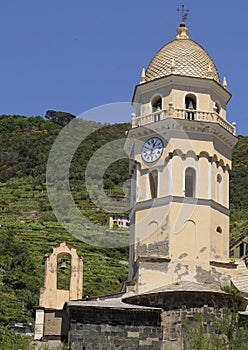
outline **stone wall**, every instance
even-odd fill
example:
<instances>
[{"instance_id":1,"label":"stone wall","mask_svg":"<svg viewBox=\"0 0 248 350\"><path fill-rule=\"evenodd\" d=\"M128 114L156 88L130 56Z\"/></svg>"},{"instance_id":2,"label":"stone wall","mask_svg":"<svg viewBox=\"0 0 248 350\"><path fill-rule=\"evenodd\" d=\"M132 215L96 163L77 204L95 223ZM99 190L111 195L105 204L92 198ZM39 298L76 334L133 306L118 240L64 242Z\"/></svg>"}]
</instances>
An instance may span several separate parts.
<instances>
[{"instance_id":1,"label":"stone wall","mask_svg":"<svg viewBox=\"0 0 248 350\"><path fill-rule=\"evenodd\" d=\"M163 345L162 349L171 350L181 350L182 348L186 350L192 350L192 346L190 343L190 331L198 329L203 326L203 332L210 334L216 334L216 326L220 320L229 315L229 310L221 308L220 309L212 307L206 306L199 308L187 308L186 306L174 310L164 311L162 315L162 324L164 332L163 337Z\"/></svg>"},{"instance_id":2,"label":"stone wall","mask_svg":"<svg viewBox=\"0 0 248 350\"><path fill-rule=\"evenodd\" d=\"M215 321L228 314L228 310L223 308L219 309L205 305L204 307L187 308L186 306L172 310L158 310L158 312L145 311L139 312L132 312L124 310L102 309L97 310L95 309L71 310L70 314L72 318L70 323L69 340L70 349L81 350L124 350L139 349L146 350L150 349L157 350L179 350L183 349L192 350L189 341L188 333L190 329L199 327L200 323L204 325L204 329L210 334L215 332Z\"/></svg>"},{"instance_id":3,"label":"stone wall","mask_svg":"<svg viewBox=\"0 0 248 350\"><path fill-rule=\"evenodd\" d=\"M161 310L143 311L119 309L99 308L70 308L70 318L69 345L71 349L80 350L115 350L140 349L145 350L152 349L157 350L161 349L162 343L163 331L161 325Z\"/></svg>"},{"instance_id":4,"label":"stone wall","mask_svg":"<svg viewBox=\"0 0 248 350\"><path fill-rule=\"evenodd\" d=\"M158 293L129 297L125 300L131 303L129 308L116 308L95 306L77 305L69 306L67 310L69 314L69 348L74 350L124 350L139 349L146 350L150 349L157 350L192 350L190 339L190 331L203 326L203 331L210 335L223 337L221 322L229 317L232 310L234 311L236 306L242 306L244 299L240 298L234 299L233 295L224 293L198 292L191 292Z\"/></svg>"}]
</instances>

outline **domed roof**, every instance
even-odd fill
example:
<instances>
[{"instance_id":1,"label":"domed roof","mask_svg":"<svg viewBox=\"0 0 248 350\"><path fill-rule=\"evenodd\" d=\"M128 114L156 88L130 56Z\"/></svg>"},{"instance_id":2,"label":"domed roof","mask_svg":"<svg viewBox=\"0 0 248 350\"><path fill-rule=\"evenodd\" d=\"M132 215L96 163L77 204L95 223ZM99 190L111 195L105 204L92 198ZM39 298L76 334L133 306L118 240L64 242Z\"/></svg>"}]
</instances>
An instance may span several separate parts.
<instances>
[{"instance_id":1,"label":"domed roof","mask_svg":"<svg viewBox=\"0 0 248 350\"><path fill-rule=\"evenodd\" d=\"M177 38L164 46L155 56L150 63L145 73L145 77L144 82L148 82L158 78L167 76L171 74L175 74L193 77L207 78L211 78L220 83L219 75L216 66L205 50L197 43L188 37L188 30L183 22L182 24L181 22Z\"/></svg>"}]
</instances>

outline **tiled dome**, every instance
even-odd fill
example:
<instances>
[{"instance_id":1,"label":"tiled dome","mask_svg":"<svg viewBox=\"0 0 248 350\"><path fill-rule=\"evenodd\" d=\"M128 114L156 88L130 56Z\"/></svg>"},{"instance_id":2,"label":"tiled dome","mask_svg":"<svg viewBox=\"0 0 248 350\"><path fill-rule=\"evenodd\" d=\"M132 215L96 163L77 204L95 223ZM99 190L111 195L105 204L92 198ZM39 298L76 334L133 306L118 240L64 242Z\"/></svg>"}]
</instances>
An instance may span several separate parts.
<instances>
[{"instance_id":1,"label":"tiled dome","mask_svg":"<svg viewBox=\"0 0 248 350\"><path fill-rule=\"evenodd\" d=\"M150 63L145 74L145 81L148 82L158 78L167 76L173 73L175 74L187 76L204 78L209 77L220 83L219 75L216 66L205 50L200 45L194 41L189 39L187 35L188 31L183 22L178 30L177 39L172 41L164 46L155 56Z\"/></svg>"}]
</instances>

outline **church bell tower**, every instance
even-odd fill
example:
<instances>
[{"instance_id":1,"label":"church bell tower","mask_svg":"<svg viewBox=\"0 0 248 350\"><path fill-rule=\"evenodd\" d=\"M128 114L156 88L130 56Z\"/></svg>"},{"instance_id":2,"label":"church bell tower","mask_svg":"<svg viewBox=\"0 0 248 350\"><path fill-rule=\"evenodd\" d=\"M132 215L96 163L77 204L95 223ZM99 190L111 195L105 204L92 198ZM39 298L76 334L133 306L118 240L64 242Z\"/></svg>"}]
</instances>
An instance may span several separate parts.
<instances>
[{"instance_id":1,"label":"church bell tower","mask_svg":"<svg viewBox=\"0 0 248 350\"><path fill-rule=\"evenodd\" d=\"M128 134L127 144L130 154L130 172L132 179L132 193L131 238L129 280L135 281L138 293L149 291L178 281L189 281L224 285L228 282L229 254L229 172L231 168L232 150L237 141L235 134L235 123L231 124L226 120L226 106L232 95L228 92L226 79L221 83L216 66L205 50L188 36L188 30L183 21L179 27L176 39L165 45L154 57L147 68L142 71L141 82L135 88L133 102L136 112L132 117L132 127Z\"/></svg>"}]
</instances>

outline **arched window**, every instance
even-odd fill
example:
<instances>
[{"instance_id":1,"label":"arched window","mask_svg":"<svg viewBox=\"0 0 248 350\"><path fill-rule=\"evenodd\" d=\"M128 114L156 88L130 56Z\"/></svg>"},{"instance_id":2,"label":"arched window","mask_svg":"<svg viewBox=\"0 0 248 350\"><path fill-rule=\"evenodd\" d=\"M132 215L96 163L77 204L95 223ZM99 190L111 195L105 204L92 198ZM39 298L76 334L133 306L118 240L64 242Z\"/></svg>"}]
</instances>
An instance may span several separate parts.
<instances>
[{"instance_id":1,"label":"arched window","mask_svg":"<svg viewBox=\"0 0 248 350\"><path fill-rule=\"evenodd\" d=\"M152 101L152 112L154 112L162 110L162 100L160 96L155 96Z\"/></svg>"},{"instance_id":2,"label":"arched window","mask_svg":"<svg viewBox=\"0 0 248 350\"><path fill-rule=\"evenodd\" d=\"M155 198L157 198L158 190L158 171L156 170L154 170L149 173L149 174L150 194L152 199Z\"/></svg>"},{"instance_id":3,"label":"arched window","mask_svg":"<svg viewBox=\"0 0 248 350\"><path fill-rule=\"evenodd\" d=\"M185 197L195 197L196 177L196 173L194 169L189 167L189 168L186 169L185 176Z\"/></svg>"},{"instance_id":4,"label":"arched window","mask_svg":"<svg viewBox=\"0 0 248 350\"><path fill-rule=\"evenodd\" d=\"M195 112L197 108L196 103L196 96L192 94L189 94L185 96L185 107L186 111L185 115L185 119L192 120L194 120L196 116Z\"/></svg>"},{"instance_id":5,"label":"arched window","mask_svg":"<svg viewBox=\"0 0 248 350\"><path fill-rule=\"evenodd\" d=\"M57 289L64 290L70 290L71 267L71 256L70 256L67 254L61 254L63 255L59 255L57 261Z\"/></svg>"}]
</instances>

